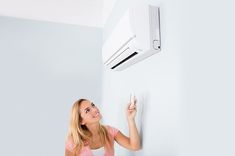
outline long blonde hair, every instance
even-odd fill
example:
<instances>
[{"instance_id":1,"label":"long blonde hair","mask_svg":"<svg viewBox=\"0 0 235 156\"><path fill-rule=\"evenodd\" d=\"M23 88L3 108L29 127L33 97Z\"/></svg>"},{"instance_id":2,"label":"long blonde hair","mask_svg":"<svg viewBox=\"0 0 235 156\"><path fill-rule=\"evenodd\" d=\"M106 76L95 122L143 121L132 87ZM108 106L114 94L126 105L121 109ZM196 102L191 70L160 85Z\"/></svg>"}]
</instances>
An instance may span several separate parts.
<instances>
[{"instance_id":1,"label":"long blonde hair","mask_svg":"<svg viewBox=\"0 0 235 156\"><path fill-rule=\"evenodd\" d=\"M77 156L83 147L89 145L89 142L92 136L92 134L85 125L81 125L80 123L82 118L81 117L79 112L81 103L84 101L87 101L87 99L79 99L73 104L70 116L70 122L69 129L67 137L67 139L72 139L72 140L74 144L74 148L73 150L74 156ZM103 125L100 124L99 129L99 131L102 143L104 146L105 150L109 150L111 147L111 140L109 135L106 129Z\"/></svg>"}]
</instances>

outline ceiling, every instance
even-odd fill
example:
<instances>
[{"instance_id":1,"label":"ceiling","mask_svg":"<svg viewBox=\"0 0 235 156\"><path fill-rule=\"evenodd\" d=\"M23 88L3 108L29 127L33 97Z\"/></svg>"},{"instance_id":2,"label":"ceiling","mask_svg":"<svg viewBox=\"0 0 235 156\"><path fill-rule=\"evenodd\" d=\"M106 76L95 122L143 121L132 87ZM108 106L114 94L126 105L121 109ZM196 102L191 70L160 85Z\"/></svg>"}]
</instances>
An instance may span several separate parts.
<instances>
[{"instance_id":1,"label":"ceiling","mask_svg":"<svg viewBox=\"0 0 235 156\"><path fill-rule=\"evenodd\" d=\"M82 25L96 27L102 27L103 25L102 19L103 9L103 0L0 0L0 16L7 16L28 19L43 21L48 21L52 22L65 23L69 24Z\"/></svg>"}]
</instances>

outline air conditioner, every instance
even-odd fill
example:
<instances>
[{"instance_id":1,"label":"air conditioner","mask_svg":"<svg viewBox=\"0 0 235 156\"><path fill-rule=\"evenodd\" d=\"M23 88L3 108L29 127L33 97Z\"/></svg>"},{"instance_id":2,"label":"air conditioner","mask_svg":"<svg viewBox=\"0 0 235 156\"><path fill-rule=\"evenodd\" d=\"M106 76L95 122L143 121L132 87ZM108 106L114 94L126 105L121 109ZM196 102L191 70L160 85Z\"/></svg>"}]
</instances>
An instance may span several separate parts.
<instances>
[{"instance_id":1,"label":"air conditioner","mask_svg":"<svg viewBox=\"0 0 235 156\"><path fill-rule=\"evenodd\" d=\"M158 7L149 5L140 6L128 9L124 15L120 19L117 24L112 31L105 41L102 48L102 55L104 64L109 68L115 70L122 70L150 56L160 51L161 50L160 29L160 16Z\"/></svg>"}]
</instances>

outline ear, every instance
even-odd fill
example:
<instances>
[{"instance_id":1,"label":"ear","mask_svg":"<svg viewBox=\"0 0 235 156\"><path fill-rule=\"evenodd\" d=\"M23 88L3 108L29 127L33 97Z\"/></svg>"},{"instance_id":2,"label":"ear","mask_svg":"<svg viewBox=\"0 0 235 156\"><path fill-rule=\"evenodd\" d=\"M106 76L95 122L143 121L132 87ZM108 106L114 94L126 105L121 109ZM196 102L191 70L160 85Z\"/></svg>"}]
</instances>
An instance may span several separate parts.
<instances>
[{"instance_id":1,"label":"ear","mask_svg":"<svg viewBox=\"0 0 235 156\"><path fill-rule=\"evenodd\" d=\"M85 125L85 121L84 123L83 118L80 122L81 125Z\"/></svg>"}]
</instances>

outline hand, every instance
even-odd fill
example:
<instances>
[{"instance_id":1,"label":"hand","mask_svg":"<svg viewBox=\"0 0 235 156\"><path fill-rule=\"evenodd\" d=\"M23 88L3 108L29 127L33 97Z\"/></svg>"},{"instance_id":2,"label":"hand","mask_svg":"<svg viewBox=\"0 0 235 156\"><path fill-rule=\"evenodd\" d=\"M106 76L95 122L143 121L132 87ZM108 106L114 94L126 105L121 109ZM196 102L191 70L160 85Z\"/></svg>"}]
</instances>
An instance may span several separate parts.
<instances>
[{"instance_id":1,"label":"hand","mask_svg":"<svg viewBox=\"0 0 235 156\"><path fill-rule=\"evenodd\" d=\"M134 119L136 115L137 110L136 107L136 103L137 101L135 97L134 104L130 103L132 102L128 103L126 113L128 121L130 119Z\"/></svg>"}]
</instances>

